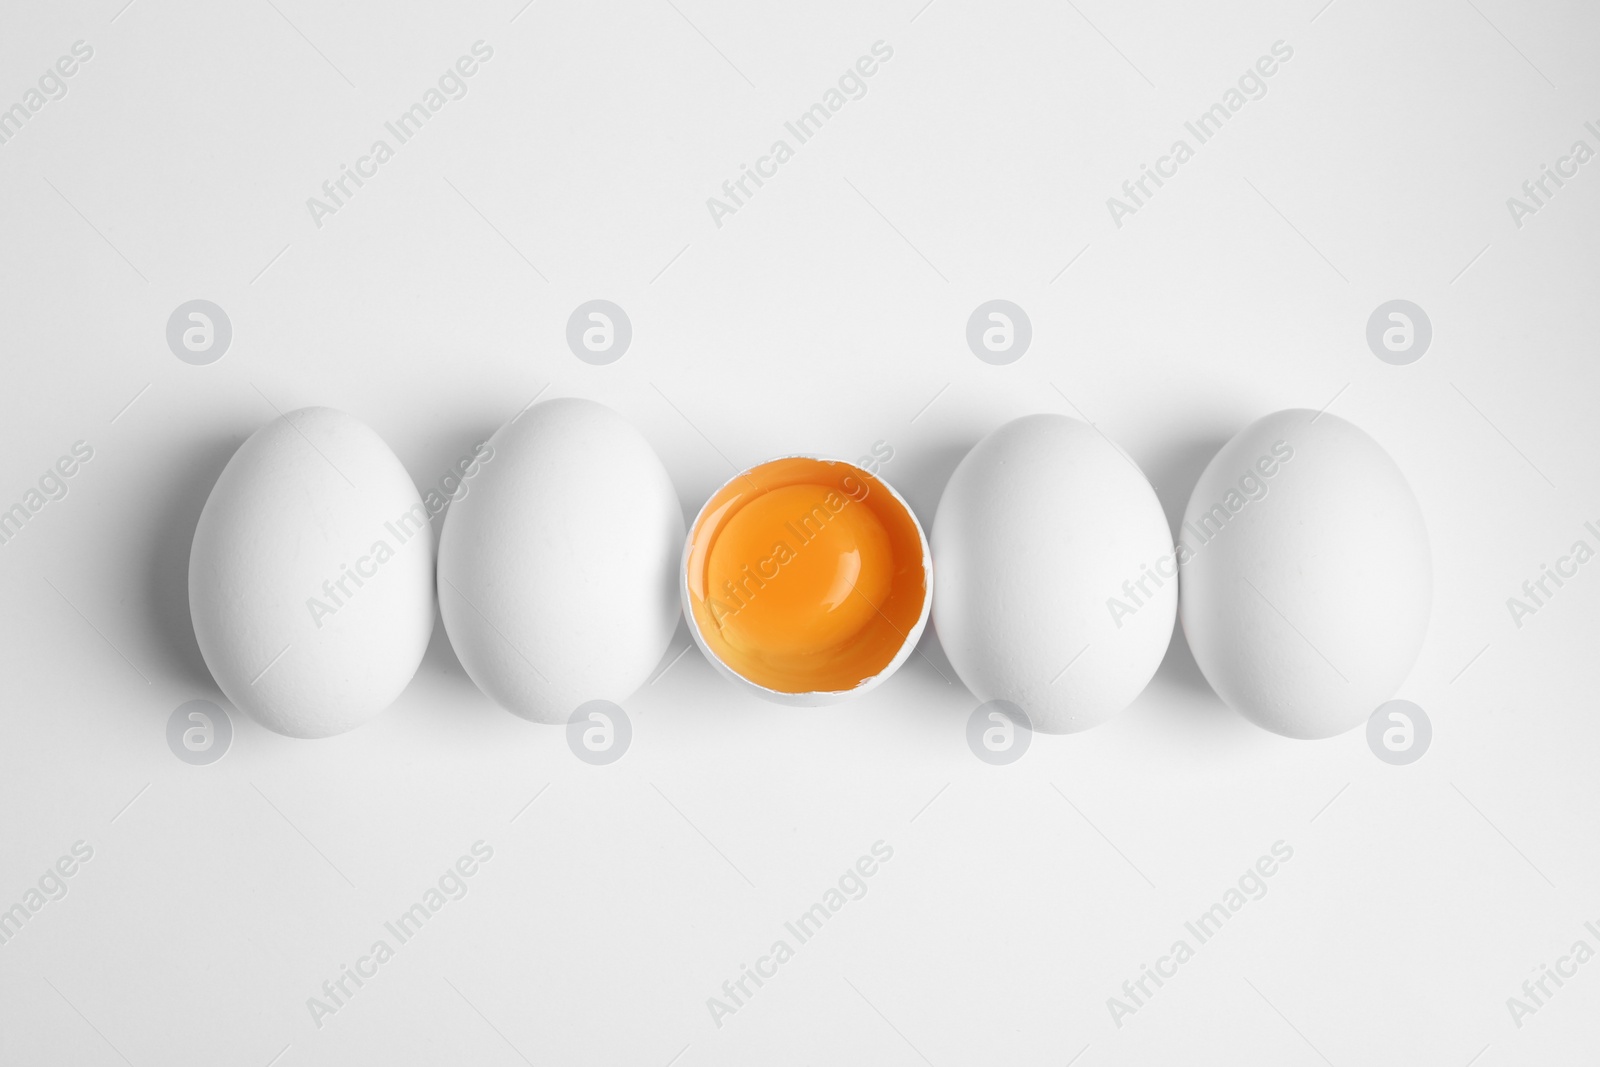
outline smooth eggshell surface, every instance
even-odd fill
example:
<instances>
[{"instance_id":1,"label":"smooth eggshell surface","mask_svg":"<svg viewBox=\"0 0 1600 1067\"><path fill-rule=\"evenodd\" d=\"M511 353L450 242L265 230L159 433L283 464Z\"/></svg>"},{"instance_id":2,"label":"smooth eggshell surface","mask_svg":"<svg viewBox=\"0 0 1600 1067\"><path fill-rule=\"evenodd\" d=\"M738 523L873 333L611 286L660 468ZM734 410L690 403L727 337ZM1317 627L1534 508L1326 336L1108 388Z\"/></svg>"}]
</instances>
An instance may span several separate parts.
<instances>
[{"instance_id":1,"label":"smooth eggshell surface","mask_svg":"<svg viewBox=\"0 0 1600 1067\"><path fill-rule=\"evenodd\" d=\"M943 494L933 526L932 552L936 567L932 618L943 649L964 683L981 701L1007 700L1026 713L1034 729L1055 734L1083 730L1109 719L1137 697L1159 666L1173 632L1177 593L1176 568L1168 525L1155 493L1133 461L1087 424L1062 416L1042 413L1012 421L983 438L959 464ZM1171 575L1164 578L1154 572L1164 558Z\"/></svg>"},{"instance_id":2,"label":"smooth eggshell surface","mask_svg":"<svg viewBox=\"0 0 1600 1067\"><path fill-rule=\"evenodd\" d=\"M491 699L525 719L564 724L579 705L596 698L620 702L642 685L667 648L679 619L677 567L685 533L682 509L667 472L646 439L619 414L593 401L567 398L540 403L513 418L490 438L494 458L483 465L469 494L450 506L441 535L438 572L441 615L450 640L468 675Z\"/></svg>"},{"instance_id":3,"label":"smooth eggshell surface","mask_svg":"<svg viewBox=\"0 0 1600 1067\"><path fill-rule=\"evenodd\" d=\"M323 737L347 731L369 720L399 697L420 664L433 628L433 538L429 517L404 466L375 432L351 415L318 406L295 411L268 424L245 441L225 467L203 509L194 534L189 563L189 598L195 635L208 668L228 700L270 729L294 737Z\"/></svg>"},{"instance_id":4,"label":"smooth eggshell surface","mask_svg":"<svg viewBox=\"0 0 1600 1067\"><path fill-rule=\"evenodd\" d=\"M1263 417L1230 440L1205 469L1191 497L1181 532L1181 619L1197 664L1222 699L1253 722L1276 733L1297 738L1325 738L1347 731L1367 719L1405 680L1421 648L1429 618L1432 583L1430 548L1421 510L1402 473L1384 449L1362 430L1337 416L1291 409Z\"/></svg>"}]
</instances>

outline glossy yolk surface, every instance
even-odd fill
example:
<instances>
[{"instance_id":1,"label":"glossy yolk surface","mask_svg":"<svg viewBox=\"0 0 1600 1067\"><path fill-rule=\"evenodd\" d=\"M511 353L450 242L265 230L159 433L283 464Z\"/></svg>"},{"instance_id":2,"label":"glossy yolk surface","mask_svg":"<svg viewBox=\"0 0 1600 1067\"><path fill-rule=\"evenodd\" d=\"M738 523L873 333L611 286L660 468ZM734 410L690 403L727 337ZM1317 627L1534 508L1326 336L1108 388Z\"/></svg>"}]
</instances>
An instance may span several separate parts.
<instances>
[{"instance_id":1,"label":"glossy yolk surface","mask_svg":"<svg viewBox=\"0 0 1600 1067\"><path fill-rule=\"evenodd\" d=\"M893 560L888 534L869 508L825 485L797 484L759 495L730 518L711 547L707 572L711 613L724 639L738 650L754 653L809 654L835 647L868 624L889 591Z\"/></svg>"},{"instance_id":2,"label":"glossy yolk surface","mask_svg":"<svg viewBox=\"0 0 1600 1067\"><path fill-rule=\"evenodd\" d=\"M919 618L926 593L921 537L905 506L877 479L849 463L791 457L765 464L736 478L711 498L693 532L688 565L691 610L696 624L713 653L736 672L765 688L794 693L848 690L882 671L893 659Z\"/></svg>"}]
</instances>

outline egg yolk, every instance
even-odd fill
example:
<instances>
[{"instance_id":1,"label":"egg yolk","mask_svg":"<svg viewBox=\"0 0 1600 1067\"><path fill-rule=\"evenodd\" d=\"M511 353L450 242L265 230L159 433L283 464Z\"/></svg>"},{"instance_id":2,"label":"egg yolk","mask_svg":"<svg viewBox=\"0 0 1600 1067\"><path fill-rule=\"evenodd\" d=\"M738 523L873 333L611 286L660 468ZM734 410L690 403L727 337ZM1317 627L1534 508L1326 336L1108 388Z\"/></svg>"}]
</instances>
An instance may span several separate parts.
<instances>
[{"instance_id":1,"label":"egg yolk","mask_svg":"<svg viewBox=\"0 0 1600 1067\"><path fill-rule=\"evenodd\" d=\"M835 646L867 625L889 591L892 553L887 532L871 510L823 485L800 483L760 495L731 518L712 545L706 579L714 596L711 614L724 639L743 652L816 653Z\"/></svg>"},{"instance_id":2,"label":"egg yolk","mask_svg":"<svg viewBox=\"0 0 1600 1067\"><path fill-rule=\"evenodd\" d=\"M790 457L762 465L734 479L709 501L693 532L689 558L690 607L703 639L721 661L757 685L783 692L847 691L882 671L893 660L919 618L926 592L920 533L905 506L879 480L848 463Z\"/></svg>"}]
</instances>

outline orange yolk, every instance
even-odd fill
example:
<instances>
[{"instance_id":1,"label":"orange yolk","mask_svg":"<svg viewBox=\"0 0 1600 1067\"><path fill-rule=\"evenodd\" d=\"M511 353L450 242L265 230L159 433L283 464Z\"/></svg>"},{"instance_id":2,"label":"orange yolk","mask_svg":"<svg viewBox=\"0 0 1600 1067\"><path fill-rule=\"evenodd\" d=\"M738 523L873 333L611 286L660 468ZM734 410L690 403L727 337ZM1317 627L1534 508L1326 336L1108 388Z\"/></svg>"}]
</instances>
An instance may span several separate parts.
<instances>
[{"instance_id":1,"label":"orange yolk","mask_svg":"<svg viewBox=\"0 0 1600 1067\"><path fill-rule=\"evenodd\" d=\"M738 674L765 688L792 693L846 691L881 672L893 660L919 618L926 594L922 541L910 512L879 480L849 463L790 457L764 464L732 480L709 501L693 532L688 565L691 612L712 653Z\"/></svg>"},{"instance_id":2,"label":"orange yolk","mask_svg":"<svg viewBox=\"0 0 1600 1067\"><path fill-rule=\"evenodd\" d=\"M729 520L711 546L707 571L713 620L728 643L747 653L811 654L833 648L868 625L889 591L892 557L888 534L870 509L824 485L800 484L776 489L756 497Z\"/></svg>"}]
</instances>

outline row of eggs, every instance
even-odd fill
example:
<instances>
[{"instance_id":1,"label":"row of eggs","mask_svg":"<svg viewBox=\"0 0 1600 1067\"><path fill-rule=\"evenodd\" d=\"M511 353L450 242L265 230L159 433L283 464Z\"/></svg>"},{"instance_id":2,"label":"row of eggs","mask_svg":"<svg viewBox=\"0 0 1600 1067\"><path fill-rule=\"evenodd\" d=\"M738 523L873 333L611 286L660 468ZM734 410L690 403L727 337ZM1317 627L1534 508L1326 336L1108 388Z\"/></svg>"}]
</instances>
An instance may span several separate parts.
<instances>
[{"instance_id":1,"label":"row of eggs","mask_svg":"<svg viewBox=\"0 0 1600 1067\"><path fill-rule=\"evenodd\" d=\"M297 410L261 428L236 451L210 494L195 531L189 566L190 608L199 649L225 696L270 729L298 738L336 735L366 722L394 701L416 672L431 637L436 607L465 672L494 702L531 721L562 724L587 700L623 701L645 682L664 654L682 615L707 659L732 682L775 702L816 707L874 688L912 655L930 616L950 665L980 701L1009 701L1040 732L1076 732L1106 721L1137 698L1164 658L1178 615L1200 669L1225 702L1262 727L1293 738L1331 737L1360 723L1402 684L1421 648L1431 604L1431 558L1420 509L1398 466L1369 435L1334 415L1282 410L1248 426L1217 452L1196 485L1176 541L1144 473L1096 428L1063 416L1039 413L1000 426L969 451L944 488L929 540L904 498L866 466L809 456L785 456L740 473L714 494L687 528L670 476L645 438L615 411L585 399L554 399L523 410L458 466L473 487L449 506L435 550L429 511L400 461L371 428L328 407Z\"/></svg>"}]
</instances>

